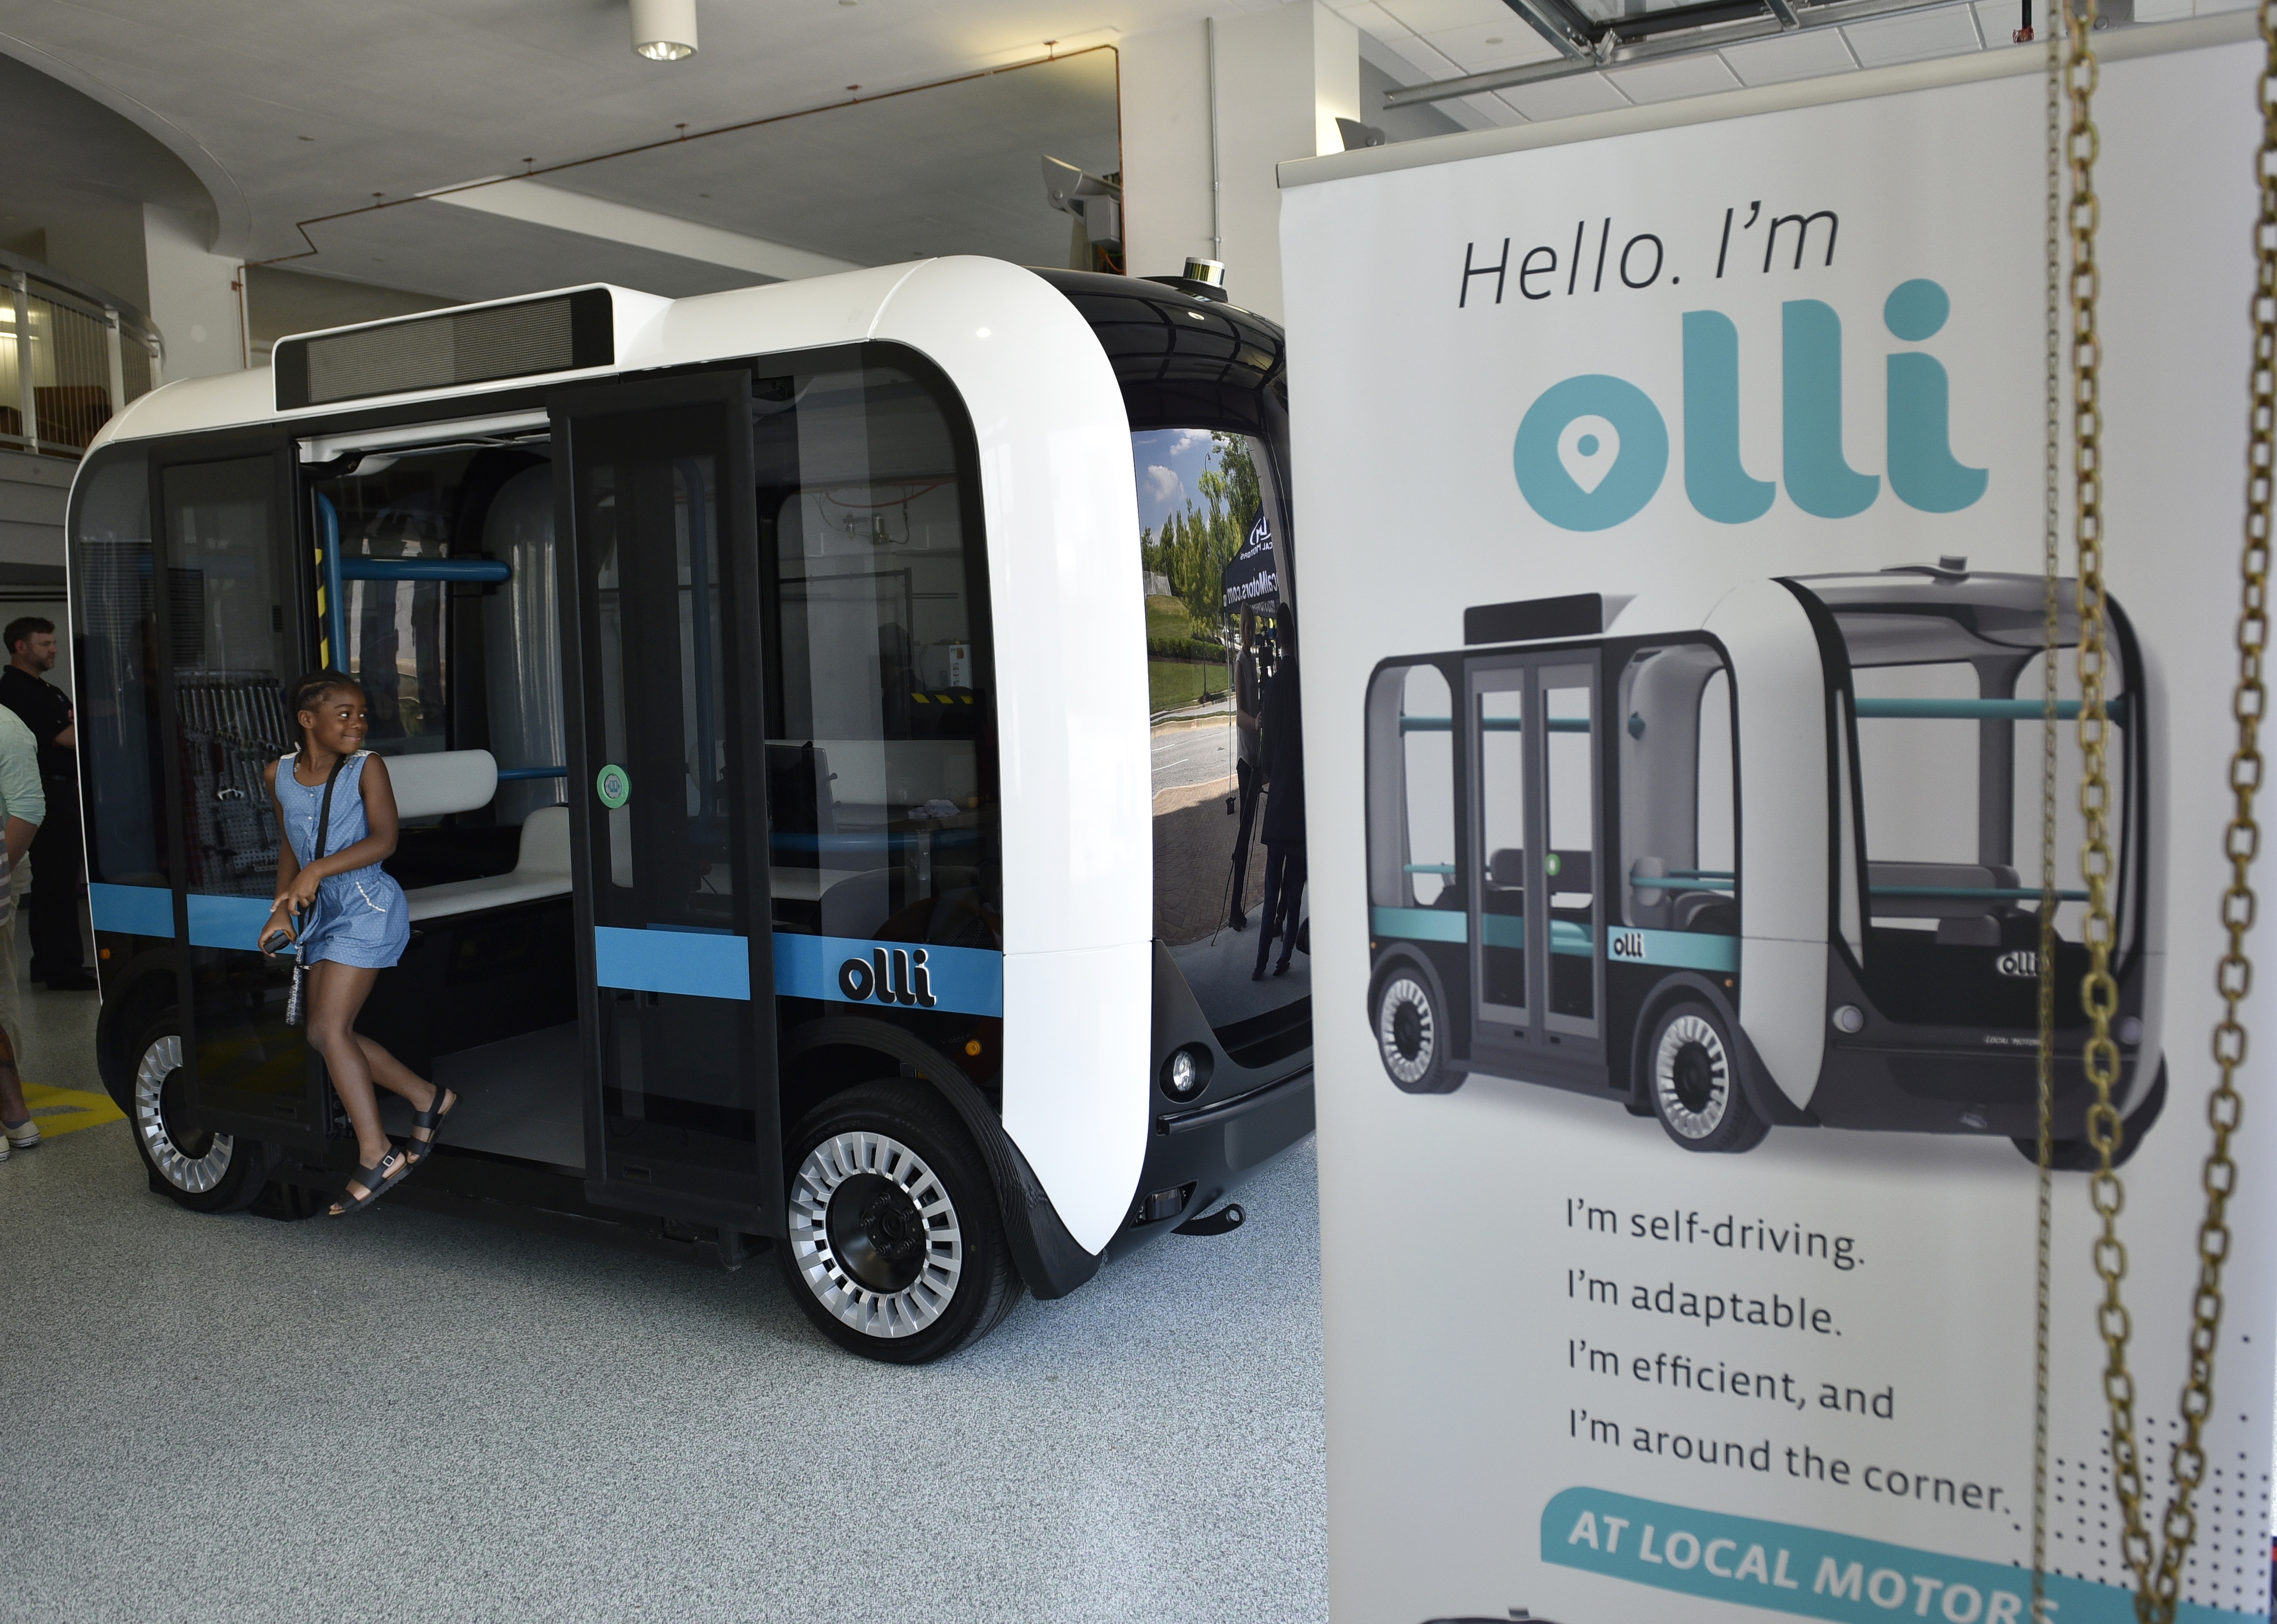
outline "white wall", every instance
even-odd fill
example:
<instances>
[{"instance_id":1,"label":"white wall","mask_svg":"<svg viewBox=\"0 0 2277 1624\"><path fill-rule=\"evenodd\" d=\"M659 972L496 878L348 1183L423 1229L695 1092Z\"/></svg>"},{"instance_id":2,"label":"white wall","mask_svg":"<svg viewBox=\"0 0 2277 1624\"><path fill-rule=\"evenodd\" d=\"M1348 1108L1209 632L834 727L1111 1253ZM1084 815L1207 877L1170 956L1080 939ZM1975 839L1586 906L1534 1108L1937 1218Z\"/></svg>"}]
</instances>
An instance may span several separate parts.
<instances>
[{"instance_id":1,"label":"white wall","mask_svg":"<svg viewBox=\"0 0 2277 1624\"><path fill-rule=\"evenodd\" d=\"M1317 0L1298 0L1263 11L1218 18L1215 22L1217 131L1221 246L1211 247L1210 67L1204 27L1197 23L1134 37L1120 45L1127 263L1133 275L1177 274L1188 256L1222 259L1232 300L1278 321L1282 314L1277 163L1342 149L1336 118L1359 117L1359 31Z\"/></svg>"},{"instance_id":2,"label":"white wall","mask_svg":"<svg viewBox=\"0 0 2277 1624\"><path fill-rule=\"evenodd\" d=\"M164 342L164 376L168 380L243 370L246 343L236 284L241 270L236 257L208 253L203 222L186 211L147 204L142 209L149 315Z\"/></svg>"}]
</instances>

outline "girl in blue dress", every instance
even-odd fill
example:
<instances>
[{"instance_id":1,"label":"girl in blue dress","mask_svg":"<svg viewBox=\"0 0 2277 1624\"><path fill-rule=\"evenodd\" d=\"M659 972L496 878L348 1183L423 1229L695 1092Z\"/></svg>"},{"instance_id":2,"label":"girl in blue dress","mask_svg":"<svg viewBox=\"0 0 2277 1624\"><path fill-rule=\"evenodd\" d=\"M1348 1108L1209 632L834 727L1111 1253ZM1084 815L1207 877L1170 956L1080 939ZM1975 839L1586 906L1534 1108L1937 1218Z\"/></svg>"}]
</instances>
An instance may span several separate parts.
<instances>
[{"instance_id":1,"label":"girl in blue dress","mask_svg":"<svg viewBox=\"0 0 2277 1624\"><path fill-rule=\"evenodd\" d=\"M409 940L408 905L401 887L379 866L396 848L400 825L385 762L362 748L368 731L365 694L353 678L328 670L302 678L291 695L303 741L299 751L270 765L265 775L286 839L280 844L276 902L258 939L264 954L293 942L306 974L307 1040L319 1051L358 1138L360 1164L332 1217L363 1210L411 1172L430 1148L458 1097L418 1077L377 1042L354 1032L354 1025L380 970L396 965ZM381 1127L373 1084L409 1100L415 1111L411 1146L398 1150ZM323 856L315 857L321 820L324 823ZM329 782L331 793L328 819L323 808Z\"/></svg>"}]
</instances>

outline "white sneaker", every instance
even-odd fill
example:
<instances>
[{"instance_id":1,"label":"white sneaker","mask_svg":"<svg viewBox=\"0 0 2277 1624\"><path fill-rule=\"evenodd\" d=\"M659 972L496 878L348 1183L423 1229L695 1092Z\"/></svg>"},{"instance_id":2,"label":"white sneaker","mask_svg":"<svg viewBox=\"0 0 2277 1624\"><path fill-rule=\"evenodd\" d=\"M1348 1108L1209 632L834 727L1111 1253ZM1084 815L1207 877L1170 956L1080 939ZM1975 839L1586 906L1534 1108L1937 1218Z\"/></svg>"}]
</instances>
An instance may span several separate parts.
<instances>
[{"instance_id":1,"label":"white sneaker","mask_svg":"<svg viewBox=\"0 0 2277 1624\"><path fill-rule=\"evenodd\" d=\"M36 1121L28 1118L19 1125L0 1124L0 1137L17 1149L28 1149L41 1142L42 1134Z\"/></svg>"},{"instance_id":2,"label":"white sneaker","mask_svg":"<svg viewBox=\"0 0 2277 1624\"><path fill-rule=\"evenodd\" d=\"M9 1146L5 1134L0 1134L0 1162L5 1162L10 1153Z\"/></svg>"}]
</instances>

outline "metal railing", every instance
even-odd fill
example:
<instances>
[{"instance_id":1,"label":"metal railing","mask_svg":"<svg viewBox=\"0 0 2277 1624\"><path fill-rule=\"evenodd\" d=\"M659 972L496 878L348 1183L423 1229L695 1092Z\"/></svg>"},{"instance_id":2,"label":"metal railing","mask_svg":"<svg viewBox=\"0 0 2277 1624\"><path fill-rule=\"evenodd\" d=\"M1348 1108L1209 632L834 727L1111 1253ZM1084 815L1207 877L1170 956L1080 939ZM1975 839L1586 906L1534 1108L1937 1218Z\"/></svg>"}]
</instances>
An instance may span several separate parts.
<instances>
[{"instance_id":1,"label":"metal railing","mask_svg":"<svg viewBox=\"0 0 2277 1624\"><path fill-rule=\"evenodd\" d=\"M114 413L161 382L163 347L159 335L140 311L104 291L27 259L0 252L0 447L76 459Z\"/></svg>"}]
</instances>

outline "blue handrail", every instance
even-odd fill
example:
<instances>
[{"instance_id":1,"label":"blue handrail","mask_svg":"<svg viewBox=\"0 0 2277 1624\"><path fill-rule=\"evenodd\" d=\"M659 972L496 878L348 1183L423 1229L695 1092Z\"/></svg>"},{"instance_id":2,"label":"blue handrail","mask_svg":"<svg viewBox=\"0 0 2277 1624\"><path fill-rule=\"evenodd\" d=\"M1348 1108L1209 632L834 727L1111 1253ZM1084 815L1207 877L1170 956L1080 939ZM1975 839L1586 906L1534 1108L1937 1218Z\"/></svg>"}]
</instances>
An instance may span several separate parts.
<instances>
[{"instance_id":1,"label":"blue handrail","mask_svg":"<svg viewBox=\"0 0 2277 1624\"><path fill-rule=\"evenodd\" d=\"M339 574L346 580L398 581L435 581L489 584L504 582L511 579L511 568L505 561L483 558L368 558L358 557L339 560ZM332 536L332 550L337 550L336 519L328 527Z\"/></svg>"},{"instance_id":2,"label":"blue handrail","mask_svg":"<svg viewBox=\"0 0 2277 1624\"><path fill-rule=\"evenodd\" d=\"M2044 702L2037 699L1858 698L1854 701L1855 714L1862 719L1947 719L2037 721L2044 717ZM2128 717L2127 695L2112 698L2106 708L2112 719L2124 725ZM2059 701L2056 708L2058 720L2076 721L2082 709L2080 701Z\"/></svg>"},{"instance_id":3,"label":"blue handrail","mask_svg":"<svg viewBox=\"0 0 2277 1624\"><path fill-rule=\"evenodd\" d=\"M329 497L319 492L317 498L319 520L323 533L322 558L324 634L320 664L346 672L347 656L346 617L338 511Z\"/></svg>"},{"instance_id":4,"label":"blue handrail","mask_svg":"<svg viewBox=\"0 0 2277 1624\"><path fill-rule=\"evenodd\" d=\"M1451 717L1428 716L1403 716L1400 719L1401 733L1419 732L1451 732ZM1588 733L1591 731L1591 721L1586 717L1550 717L1547 724L1547 731L1553 732ZM1481 718L1481 726L1486 732L1522 732L1522 719L1515 717L1488 717Z\"/></svg>"},{"instance_id":5,"label":"blue handrail","mask_svg":"<svg viewBox=\"0 0 2277 1624\"><path fill-rule=\"evenodd\" d=\"M500 781L517 781L566 778L568 769L564 765L498 769L496 778Z\"/></svg>"},{"instance_id":6,"label":"blue handrail","mask_svg":"<svg viewBox=\"0 0 2277 1624\"><path fill-rule=\"evenodd\" d=\"M2043 894L2037 887L1900 886L1869 885L1869 892L1871 897L1999 900L2037 900ZM2060 889L2055 893L2060 902L2085 901L2088 898L2087 890Z\"/></svg>"}]
</instances>

